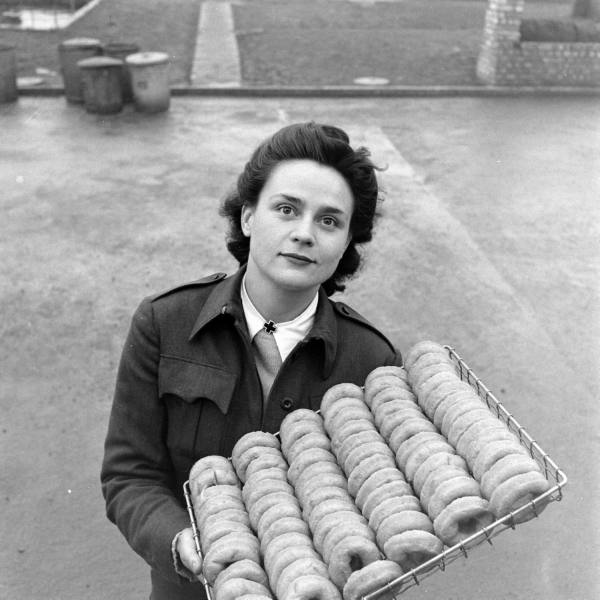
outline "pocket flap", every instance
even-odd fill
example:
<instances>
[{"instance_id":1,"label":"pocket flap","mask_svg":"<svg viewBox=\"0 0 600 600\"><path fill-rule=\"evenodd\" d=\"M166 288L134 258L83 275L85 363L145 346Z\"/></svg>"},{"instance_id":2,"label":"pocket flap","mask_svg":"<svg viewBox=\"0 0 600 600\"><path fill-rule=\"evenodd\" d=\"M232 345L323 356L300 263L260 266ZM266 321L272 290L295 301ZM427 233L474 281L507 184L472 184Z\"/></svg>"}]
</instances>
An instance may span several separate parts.
<instances>
[{"instance_id":1,"label":"pocket flap","mask_svg":"<svg viewBox=\"0 0 600 600\"><path fill-rule=\"evenodd\" d=\"M207 399L216 404L222 413L227 414L237 381L237 376L218 367L195 363L176 358L163 356L160 360L159 369L159 396L161 397L166 394L173 394L190 403L202 399Z\"/></svg>"}]
</instances>

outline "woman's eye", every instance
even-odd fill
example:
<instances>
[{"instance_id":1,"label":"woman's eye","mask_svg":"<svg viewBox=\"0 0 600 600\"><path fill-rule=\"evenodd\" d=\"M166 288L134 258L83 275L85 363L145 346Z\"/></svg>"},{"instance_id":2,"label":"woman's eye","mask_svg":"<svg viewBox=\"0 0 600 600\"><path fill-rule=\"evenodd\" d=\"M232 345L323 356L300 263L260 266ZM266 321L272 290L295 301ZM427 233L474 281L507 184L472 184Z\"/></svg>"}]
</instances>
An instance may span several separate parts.
<instances>
[{"instance_id":1,"label":"woman's eye","mask_svg":"<svg viewBox=\"0 0 600 600\"><path fill-rule=\"evenodd\" d=\"M327 227L335 227L337 224L337 220L332 217L325 217L322 219L322 223Z\"/></svg>"},{"instance_id":2,"label":"woman's eye","mask_svg":"<svg viewBox=\"0 0 600 600\"><path fill-rule=\"evenodd\" d=\"M294 214L294 210L292 206L288 205L282 205L278 207L278 210L284 215L290 215Z\"/></svg>"}]
</instances>

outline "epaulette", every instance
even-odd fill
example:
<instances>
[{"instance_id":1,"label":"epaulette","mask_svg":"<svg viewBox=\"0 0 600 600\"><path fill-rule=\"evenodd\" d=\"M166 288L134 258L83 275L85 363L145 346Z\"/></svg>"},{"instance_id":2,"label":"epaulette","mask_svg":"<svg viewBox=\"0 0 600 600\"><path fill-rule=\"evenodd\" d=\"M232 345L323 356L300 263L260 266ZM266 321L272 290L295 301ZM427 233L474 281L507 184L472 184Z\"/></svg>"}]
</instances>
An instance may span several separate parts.
<instances>
[{"instance_id":1,"label":"epaulette","mask_svg":"<svg viewBox=\"0 0 600 600\"><path fill-rule=\"evenodd\" d=\"M396 353L396 349L389 339L378 329L359 313L343 302L333 301L334 309L342 316L360 324L366 327L375 333L390 346L390 347Z\"/></svg>"},{"instance_id":2,"label":"epaulette","mask_svg":"<svg viewBox=\"0 0 600 600\"><path fill-rule=\"evenodd\" d=\"M151 297L151 301L153 301L178 291L195 287L207 286L221 281L227 277L227 274L222 272L218 272L197 280L179 285L160 292Z\"/></svg>"}]
</instances>

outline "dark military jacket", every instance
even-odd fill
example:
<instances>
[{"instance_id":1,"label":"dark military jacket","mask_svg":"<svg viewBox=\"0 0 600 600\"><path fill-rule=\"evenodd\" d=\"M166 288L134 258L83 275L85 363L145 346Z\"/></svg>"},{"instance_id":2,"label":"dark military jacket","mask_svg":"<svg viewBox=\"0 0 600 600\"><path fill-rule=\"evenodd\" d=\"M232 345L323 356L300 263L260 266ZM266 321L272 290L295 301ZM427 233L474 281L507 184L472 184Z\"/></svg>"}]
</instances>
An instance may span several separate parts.
<instances>
[{"instance_id":1,"label":"dark military jacket","mask_svg":"<svg viewBox=\"0 0 600 600\"><path fill-rule=\"evenodd\" d=\"M177 533L190 525L184 502L182 487L194 462L203 456L214 454L229 456L236 441L247 432L258 430L277 432L282 420L289 412L299 408L318 409L323 393L335 384L347 382L363 385L366 375L377 366L401 363L400 355L383 335L356 312L343 303L330 300L321 288L314 324L307 337L298 344L284 362L273 384L265 407L240 298L241 271L230 277L220 273L145 299L134 314L121 359L106 442L101 477L108 517L117 525L129 544L152 566L153 599L203 598L202 586L187 582L174 571L171 554L171 542Z\"/></svg>"}]
</instances>

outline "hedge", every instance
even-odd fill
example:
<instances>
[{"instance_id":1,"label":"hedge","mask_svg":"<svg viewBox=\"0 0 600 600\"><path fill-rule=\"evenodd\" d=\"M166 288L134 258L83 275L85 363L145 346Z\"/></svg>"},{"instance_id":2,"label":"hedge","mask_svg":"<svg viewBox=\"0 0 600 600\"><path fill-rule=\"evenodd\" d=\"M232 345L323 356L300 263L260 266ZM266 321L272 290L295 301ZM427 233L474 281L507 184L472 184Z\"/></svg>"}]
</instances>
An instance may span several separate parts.
<instances>
[{"instance_id":1,"label":"hedge","mask_svg":"<svg viewBox=\"0 0 600 600\"><path fill-rule=\"evenodd\" d=\"M521 19L520 30L521 41L556 42L600 42L600 22L589 19L566 19L562 20L552 19Z\"/></svg>"}]
</instances>

